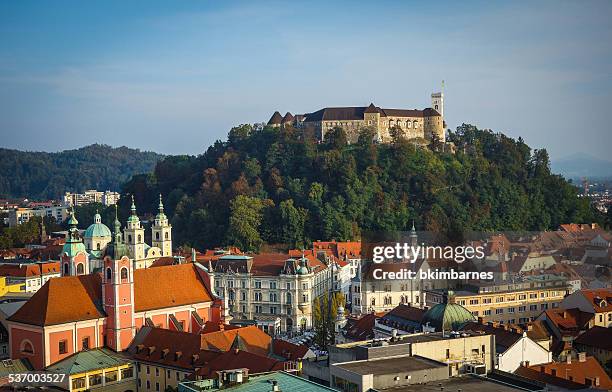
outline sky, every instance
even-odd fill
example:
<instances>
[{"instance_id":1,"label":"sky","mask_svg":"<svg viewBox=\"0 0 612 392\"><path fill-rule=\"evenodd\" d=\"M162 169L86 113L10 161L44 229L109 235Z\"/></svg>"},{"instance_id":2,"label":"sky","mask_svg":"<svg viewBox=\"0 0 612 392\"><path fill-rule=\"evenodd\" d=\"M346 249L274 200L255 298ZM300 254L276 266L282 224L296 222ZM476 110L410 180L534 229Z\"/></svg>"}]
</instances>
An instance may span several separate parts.
<instances>
[{"instance_id":1,"label":"sky","mask_svg":"<svg viewBox=\"0 0 612 392\"><path fill-rule=\"evenodd\" d=\"M445 79L445 118L451 130L465 122L525 139L532 148L546 148L554 160L580 152L604 159L611 157L612 135L607 126L612 97L612 1L453 2L321 1L298 2L128 1L19 1L0 1L0 146L25 150L59 151L96 143L127 146L169 154L200 154L217 139L224 139L232 125L267 121L274 111L297 113L311 112L326 106L366 106L371 102L380 107L420 109L430 106L430 94L438 90Z\"/></svg>"}]
</instances>

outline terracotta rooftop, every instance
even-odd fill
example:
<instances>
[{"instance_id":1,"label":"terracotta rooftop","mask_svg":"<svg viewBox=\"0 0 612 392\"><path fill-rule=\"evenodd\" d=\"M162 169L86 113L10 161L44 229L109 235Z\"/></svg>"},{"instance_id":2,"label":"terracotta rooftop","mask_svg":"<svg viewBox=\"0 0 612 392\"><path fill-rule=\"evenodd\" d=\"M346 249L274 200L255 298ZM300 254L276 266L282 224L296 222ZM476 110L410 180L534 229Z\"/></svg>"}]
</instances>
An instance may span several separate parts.
<instances>
[{"instance_id":1,"label":"terracotta rooftop","mask_svg":"<svg viewBox=\"0 0 612 392\"><path fill-rule=\"evenodd\" d=\"M307 353L309 349L307 346L294 344L290 342L280 339L273 339L273 353L278 356L284 358L288 360L295 360L303 358Z\"/></svg>"},{"instance_id":2,"label":"terracotta rooftop","mask_svg":"<svg viewBox=\"0 0 612 392\"><path fill-rule=\"evenodd\" d=\"M593 319L594 315L591 313L583 312L576 308L572 309L549 309L544 312L548 320L559 329L562 335L567 335L576 336L581 330L585 329L589 322Z\"/></svg>"},{"instance_id":3,"label":"terracotta rooftop","mask_svg":"<svg viewBox=\"0 0 612 392\"><path fill-rule=\"evenodd\" d=\"M581 290L580 293L593 305L595 312L608 312L612 311L612 289L608 288L609 289L603 289Z\"/></svg>"},{"instance_id":4,"label":"terracotta rooftop","mask_svg":"<svg viewBox=\"0 0 612 392\"><path fill-rule=\"evenodd\" d=\"M573 359L569 364L567 361L559 362L553 362L545 364L535 365L529 366L530 369L558 377L559 378L575 382L584 385L590 385L588 380L592 380L593 387L609 390L612 389L612 381L600 364L594 357L586 357L584 361ZM598 386L595 379L599 379L599 384Z\"/></svg>"},{"instance_id":5,"label":"terracotta rooftop","mask_svg":"<svg viewBox=\"0 0 612 392\"><path fill-rule=\"evenodd\" d=\"M200 335L200 348L215 351L229 351L234 344L240 344L242 349L257 354L265 356L270 351L271 337L267 334L255 326L249 326L240 328L215 332L207 333Z\"/></svg>"},{"instance_id":6,"label":"terracotta rooftop","mask_svg":"<svg viewBox=\"0 0 612 392\"><path fill-rule=\"evenodd\" d=\"M23 278L60 273L60 262L46 262L44 263L28 263L20 264L14 263L0 265L0 276L20 277Z\"/></svg>"},{"instance_id":7,"label":"terracotta rooftop","mask_svg":"<svg viewBox=\"0 0 612 392\"><path fill-rule=\"evenodd\" d=\"M212 297L196 270L198 268L193 264L184 264L180 265L161 266L156 268L138 269L134 270L134 304L135 312L139 312L176 306L212 301Z\"/></svg>"},{"instance_id":8,"label":"terracotta rooftop","mask_svg":"<svg viewBox=\"0 0 612 392\"><path fill-rule=\"evenodd\" d=\"M373 328L374 330L375 321L379 316L370 313L363 316L354 323L347 331L346 336L354 340L366 340L374 336Z\"/></svg>"},{"instance_id":9,"label":"terracotta rooftop","mask_svg":"<svg viewBox=\"0 0 612 392\"><path fill-rule=\"evenodd\" d=\"M101 306L101 278L98 274L88 275L52 278L41 288L18 310L8 320L26 324L42 326L60 324L68 322L101 318L106 316Z\"/></svg>"},{"instance_id":10,"label":"terracotta rooftop","mask_svg":"<svg viewBox=\"0 0 612 392\"><path fill-rule=\"evenodd\" d=\"M12 316L10 320L27 324L43 326L83 320L93 319L106 316L102 308L101 287L101 278L99 274L77 276L59 277L51 279L36 293ZM194 264L164 266L150 269L138 269L134 271L134 307L136 312L165 308L182 305L212 301L211 295L197 268Z\"/></svg>"}]
</instances>

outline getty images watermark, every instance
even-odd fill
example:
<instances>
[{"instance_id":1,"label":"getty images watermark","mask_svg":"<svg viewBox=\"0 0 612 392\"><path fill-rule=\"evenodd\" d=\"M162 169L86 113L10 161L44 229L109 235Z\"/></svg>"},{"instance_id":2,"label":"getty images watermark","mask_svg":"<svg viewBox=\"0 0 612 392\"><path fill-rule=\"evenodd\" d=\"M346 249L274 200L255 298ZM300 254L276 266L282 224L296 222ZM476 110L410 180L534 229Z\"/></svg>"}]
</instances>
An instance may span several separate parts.
<instances>
[{"instance_id":1,"label":"getty images watermark","mask_svg":"<svg viewBox=\"0 0 612 392\"><path fill-rule=\"evenodd\" d=\"M610 269L612 252L609 252L611 234L596 227L582 230L577 240L568 245L564 240L566 233L561 229L550 232L468 232L445 234L412 231L404 232L365 233L362 237L362 272L375 279L386 280L400 279L505 281L509 279L516 281L535 279L532 275L536 273L562 274L563 270L574 265L589 264L594 270L594 279L605 285L609 282L612 274ZM582 255L580 259L575 260L570 257L576 255ZM562 248L555 248L556 244L562 244Z\"/></svg>"}]
</instances>

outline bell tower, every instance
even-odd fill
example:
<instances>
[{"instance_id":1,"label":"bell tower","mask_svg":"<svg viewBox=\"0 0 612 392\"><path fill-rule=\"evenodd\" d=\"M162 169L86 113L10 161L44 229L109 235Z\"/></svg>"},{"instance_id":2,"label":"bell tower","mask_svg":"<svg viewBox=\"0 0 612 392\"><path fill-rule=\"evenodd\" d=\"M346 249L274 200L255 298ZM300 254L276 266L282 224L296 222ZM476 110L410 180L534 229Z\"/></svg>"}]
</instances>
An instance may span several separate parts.
<instances>
[{"instance_id":1,"label":"bell tower","mask_svg":"<svg viewBox=\"0 0 612 392\"><path fill-rule=\"evenodd\" d=\"M69 227L67 239L63 246L61 256L61 272L62 276L84 275L89 274L89 257L85 247L79 235L78 227L78 223L73 210L67 223Z\"/></svg>"},{"instance_id":2,"label":"bell tower","mask_svg":"<svg viewBox=\"0 0 612 392\"><path fill-rule=\"evenodd\" d=\"M158 247L161 251L161 256L165 256L172 257L172 231L171 233L172 226L168 223L168 219L164 212L164 208L162 200L162 196L160 193L159 198L158 213L155 218L152 228L152 247Z\"/></svg>"},{"instance_id":3,"label":"bell tower","mask_svg":"<svg viewBox=\"0 0 612 392\"><path fill-rule=\"evenodd\" d=\"M133 195L132 197L131 212L130 218L128 216L126 228L124 231L124 239L129 250L130 254L135 261L144 259L145 246L144 237L144 230L141 226L140 221L136 212L136 208Z\"/></svg>"},{"instance_id":4,"label":"bell tower","mask_svg":"<svg viewBox=\"0 0 612 392\"><path fill-rule=\"evenodd\" d=\"M121 351L127 348L135 335L134 320L134 286L132 261L128 258L128 249L121 238L119 221L115 218L113 241L108 245L104 258L102 289L103 307L107 315L104 338L106 346L116 351Z\"/></svg>"}]
</instances>

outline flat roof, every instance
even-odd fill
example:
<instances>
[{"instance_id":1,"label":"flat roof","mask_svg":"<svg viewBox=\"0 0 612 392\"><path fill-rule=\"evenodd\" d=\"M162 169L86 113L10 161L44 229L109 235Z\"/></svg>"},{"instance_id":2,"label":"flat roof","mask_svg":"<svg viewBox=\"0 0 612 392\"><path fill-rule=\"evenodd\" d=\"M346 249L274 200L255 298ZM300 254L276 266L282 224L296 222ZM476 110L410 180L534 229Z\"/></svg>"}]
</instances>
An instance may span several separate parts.
<instances>
[{"instance_id":1,"label":"flat roof","mask_svg":"<svg viewBox=\"0 0 612 392\"><path fill-rule=\"evenodd\" d=\"M506 384L499 383L483 378L468 376L464 376L460 377L453 377L446 380L430 382L426 384L416 384L399 387L392 387L393 392L440 392L442 386L445 391L454 391L459 390L467 392L489 392L493 391L500 392L508 392L525 391L525 389Z\"/></svg>"},{"instance_id":2,"label":"flat roof","mask_svg":"<svg viewBox=\"0 0 612 392\"><path fill-rule=\"evenodd\" d=\"M438 368L444 368L448 365L439 362L416 356L405 356L401 357L395 357L362 361L358 361L342 363L338 363L331 365L362 375L382 375L407 371L414 371Z\"/></svg>"}]
</instances>

